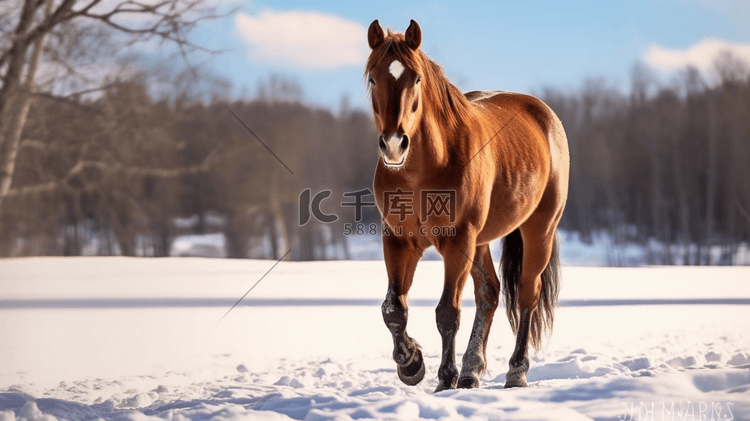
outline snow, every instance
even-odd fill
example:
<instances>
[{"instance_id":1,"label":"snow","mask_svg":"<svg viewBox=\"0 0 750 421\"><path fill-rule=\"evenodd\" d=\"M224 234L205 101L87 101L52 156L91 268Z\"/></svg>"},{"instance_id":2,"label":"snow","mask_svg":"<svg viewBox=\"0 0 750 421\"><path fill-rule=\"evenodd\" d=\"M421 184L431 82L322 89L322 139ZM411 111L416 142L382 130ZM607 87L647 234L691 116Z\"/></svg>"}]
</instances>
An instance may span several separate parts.
<instances>
[{"instance_id":1,"label":"snow","mask_svg":"<svg viewBox=\"0 0 750 421\"><path fill-rule=\"evenodd\" d=\"M591 233L590 238L584 240L578 232L559 230L559 237L561 244L561 260L564 265L579 266L641 266L660 262L663 257L672 256L665 263L684 265L694 264L699 255L699 245L694 243L668 245L651 238L644 243L636 242L638 231L635 226L624 226L614 231L617 241L609 230L598 230ZM381 237L370 232L378 232L376 224L361 224L353 226L353 233L345 236L349 254L347 255L341 242L332 242L334 234L332 225L323 225L320 234L324 237L325 253L319 249L314 252L317 258L363 260L383 260ZM227 258L226 239L222 232L207 234L178 235L172 241L169 252L171 257L198 257ZM710 246L707 258L709 265L727 265L727 254L731 254L733 265L750 265L750 244L740 242L735 248L725 251L721 245ZM269 255L272 245L271 238L267 236L248 244L251 257ZM99 239L92 231L87 239L83 239L82 256L97 256L101 250ZM144 237L137 237L135 252L137 256L149 256L153 254L152 244ZM198 216L190 218L175 218L175 226L182 229L195 228L198 222ZM209 214L205 223L215 229L223 227L225 221L220 216ZM441 260L439 253L432 247L426 250L422 260ZM501 252L500 240L490 243L493 259L498 262ZM15 249L22 251L28 245L26 240L18 239ZM118 254L122 253L115 243L113 253ZM288 248L280 246L278 252L283 253ZM357 227L364 228L362 234L357 234Z\"/></svg>"},{"instance_id":2,"label":"snow","mask_svg":"<svg viewBox=\"0 0 750 421\"><path fill-rule=\"evenodd\" d=\"M649 256L656 257L672 255L676 264L687 264L695 259L698 244L679 245L666 245L652 238L645 244L624 240L616 241L609 232L601 230L593 232L589 240L585 241L579 233L560 230L559 237L561 244L561 260L564 265L579 266L639 266L649 264ZM352 235L347 238L352 260L382 260L383 256L380 237L375 235ZM733 261L735 265L750 265L750 245L741 242L733 253ZM721 265L722 246L712 246L710 254L710 265ZM501 247L498 240L490 244L493 260L499 261ZM439 253L433 248L428 248L422 260L441 260ZM636 237L637 231L633 226L629 229L623 228L627 235L623 234L624 237ZM200 255L200 250L197 250L187 255ZM190 247L186 242L184 247Z\"/></svg>"},{"instance_id":3,"label":"snow","mask_svg":"<svg viewBox=\"0 0 750 421\"><path fill-rule=\"evenodd\" d=\"M638 268L563 267L562 307L557 310L554 332L541 351L533 356L526 389L502 390L514 339L501 308L496 315L488 346L488 368L479 389L446 391L433 395L441 345L433 315L442 284L442 261L420 262L410 298L409 333L421 343L427 367L425 381L413 388L399 383L391 356L392 340L382 321L379 307L385 294L385 269L382 261L282 262L224 319L220 318L276 262L193 258L36 258L0 260L0 420L124 420L365 419L635 419L750 419L750 268L668 267ZM468 283L457 344L459 362L467 344L474 314L472 286Z\"/></svg>"},{"instance_id":4,"label":"snow","mask_svg":"<svg viewBox=\"0 0 750 421\"><path fill-rule=\"evenodd\" d=\"M693 243L685 245L672 244L668 245L651 238L644 244L640 244L634 241L637 236L637 228L630 226L619 228L619 236L624 238L616 242L610 232L602 230L593 232L589 241L584 241L578 232L559 231L562 246L561 260L564 264L586 266L637 266L649 264L649 258L661 258L665 256L672 256L672 261L678 265L687 265L694 260L699 246ZM740 243L732 253L734 265L750 265L750 247L745 243ZM715 245L710 247L709 260L711 265L722 265L722 246Z\"/></svg>"},{"instance_id":5,"label":"snow","mask_svg":"<svg viewBox=\"0 0 750 421\"><path fill-rule=\"evenodd\" d=\"M203 257L226 258L225 238L223 234L214 233L216 234L196 235L184 235L176 237L172 243L169 255L179 257Z\"/></svg>"}]
</instances>

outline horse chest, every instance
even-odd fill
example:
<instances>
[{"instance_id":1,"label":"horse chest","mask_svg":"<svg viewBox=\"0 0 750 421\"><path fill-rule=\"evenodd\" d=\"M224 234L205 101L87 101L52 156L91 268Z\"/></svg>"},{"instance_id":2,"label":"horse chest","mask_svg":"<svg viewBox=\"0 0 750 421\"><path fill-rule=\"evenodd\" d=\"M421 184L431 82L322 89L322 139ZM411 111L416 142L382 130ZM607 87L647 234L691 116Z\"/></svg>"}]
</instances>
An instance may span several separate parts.
<instances>
[{"instance_id":1,"label":"horse chest","mask_svg":"<svg viewBox=\"0 0 750 421\"><path fill-rule=\"evenodd\" d=\"M392 235L412 241L424 248L430 245L436 245L442 238L458 236L457 224L459 220L460 206L459 193L456 188L449 187L423 186L414 187L405 184L397 187L383 188L375 188L376 200L384 222L384 235Z\"/></svg>"}]
</instances>

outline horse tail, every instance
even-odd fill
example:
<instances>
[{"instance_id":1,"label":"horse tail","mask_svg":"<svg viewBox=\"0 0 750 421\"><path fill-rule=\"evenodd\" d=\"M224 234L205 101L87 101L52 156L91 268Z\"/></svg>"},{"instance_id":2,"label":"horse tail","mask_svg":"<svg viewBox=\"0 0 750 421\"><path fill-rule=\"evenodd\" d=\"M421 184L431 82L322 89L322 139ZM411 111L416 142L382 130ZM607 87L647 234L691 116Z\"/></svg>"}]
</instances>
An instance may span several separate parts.
<instances>
[{"instance_id":1,"label":"horse tail","mask_svg":"<svg viewBox=\"0 0 750 421\"><path fill-rule=\"evenodd\" d=\"M554 320L554 310L558 303L560 280L560 270L559 247L557 236L555 234L550 260L541 275L541 289L538 307L532 314L530 324L529 341L536 351L541 347L543 333L551 332ZM518 332L520 313L518 306L518 285L521 273L523 254L523 241L519 228L503 238L503 249L500 263L505 307L507 316L514 334Z\"/></svg>"}]
</instances>

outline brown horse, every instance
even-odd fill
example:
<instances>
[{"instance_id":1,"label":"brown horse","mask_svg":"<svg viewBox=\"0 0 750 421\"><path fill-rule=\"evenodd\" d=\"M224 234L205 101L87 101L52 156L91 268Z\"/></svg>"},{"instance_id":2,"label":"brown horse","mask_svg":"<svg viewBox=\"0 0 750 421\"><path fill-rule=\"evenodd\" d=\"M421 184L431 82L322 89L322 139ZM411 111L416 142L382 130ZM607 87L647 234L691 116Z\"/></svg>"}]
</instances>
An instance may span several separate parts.
<instances>
[{"instance_id":1,"label":"brown horse","mask_svg":"<svg viewBox=\"0 0 750 421\"><path fill-rule=\"evenodd\" d=\"M427 247L434 245L444 260L444 289L436 309L437 326L442 338L442 359L439 369L437 390L477 387L486 367L487 338L499 299L500 285L490 254L489 241L505 236L501 264L506 312L517 338L504 387L526 386L526 374L529 368L528 343L538 350L544 331L551 331L560 282L556 232L567 199L569 160L567 140L562 124L551 109L536 97L516 93L477 91L462 94L445 76L441 67L420 51L421 29L413 19L405 33L384 32L376 19L368 29L368 41L372 50L364 72L370 86L373 111L378 132L379 160L374 178L375 197L384 222L383 246L389 286L381 312L394 341L393 358L397 364L399 378L410 386L422 381L425 371L420 345L406 333L408 311L407 297L418 261ZM468 275L473 277L477 311L460 375L455 362L455 338L459 326L461 297Z\"/></svg>"}]
</instances>

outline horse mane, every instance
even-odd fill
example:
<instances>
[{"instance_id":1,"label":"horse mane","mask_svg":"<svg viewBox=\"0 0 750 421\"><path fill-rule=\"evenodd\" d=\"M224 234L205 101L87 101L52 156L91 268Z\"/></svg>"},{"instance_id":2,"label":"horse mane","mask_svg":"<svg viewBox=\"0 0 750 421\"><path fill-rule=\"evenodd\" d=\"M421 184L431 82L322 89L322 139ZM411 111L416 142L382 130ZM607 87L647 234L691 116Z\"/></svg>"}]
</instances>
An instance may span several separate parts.
<instances>
[{"instance_id":1,"label":"horse mane","mask_svg":"<svg viewBox=\"0 0 750 421\"><path fill-rule=\"evenodd\" d=\"M429 58L421 49L413 50L406 44L404 33L395 33L389 28L386 36L381 44L372 51L368 59L364 73L365 77L387 56L391 54L405 66L421 74L424 81L422 85L423 103L428 115L436 117L436 122L443 125L451 131L457 128L460 121L467 121L472 118L471 105L461 91L448 80L441 65Z\"/></svg>"}]
</instances>

